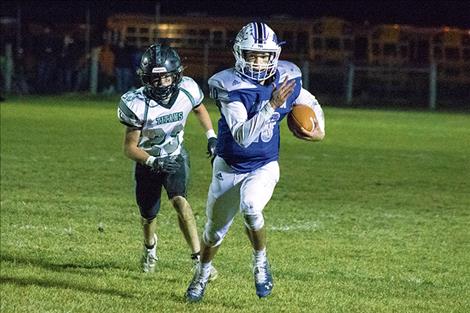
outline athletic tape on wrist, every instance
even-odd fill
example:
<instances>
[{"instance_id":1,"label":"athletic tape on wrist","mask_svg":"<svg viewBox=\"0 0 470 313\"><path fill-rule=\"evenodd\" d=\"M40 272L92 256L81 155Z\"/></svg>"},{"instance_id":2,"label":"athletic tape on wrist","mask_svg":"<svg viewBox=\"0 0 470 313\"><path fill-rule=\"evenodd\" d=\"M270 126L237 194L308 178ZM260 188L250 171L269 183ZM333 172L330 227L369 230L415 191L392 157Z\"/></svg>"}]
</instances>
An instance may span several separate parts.
<instances>
[{"instance_id":1,"label":"athletic tape on wrist","mask_svg":"<svg viewBox=\"0 0 470 313\"><path fill-rule=\"evenodd\" d=\"M216 137L215 131L212 129L209 130L205 133L207 138L208 139L214 137Z\"/></svg>"},{"instance_id":2,"label":"athletic tape on wrist","mask_svg":"<svg viewBox=\"0 0 470 313\"><path fill-rule=\"evenodd\" d=\"M145 162L146 165L152 167L154 162L156 158L153 156L149 156Z\"/></svg>"}]
</instances>

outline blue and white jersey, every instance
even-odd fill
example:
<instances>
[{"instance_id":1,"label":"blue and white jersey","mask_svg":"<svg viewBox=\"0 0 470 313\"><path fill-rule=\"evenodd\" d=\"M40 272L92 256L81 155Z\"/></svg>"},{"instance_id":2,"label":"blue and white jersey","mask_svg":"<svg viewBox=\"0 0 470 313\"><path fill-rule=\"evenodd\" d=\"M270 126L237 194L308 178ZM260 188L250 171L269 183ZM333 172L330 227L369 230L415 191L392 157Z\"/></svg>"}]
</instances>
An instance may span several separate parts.
<instances>
[{"instance_id":1,"label":"blue and white jersey","mask_svg":"<svg viewBox=\"0 0 470 313\"><path fill-rule=\"evenodd\" d=\"M221 117L218 124L217 154L225 160L236 172L243 173L250 172L272 161L277 160L279 155L280 135L279 125L282 120L295 104L308 104L314 109L321 128L324 128L323 112L315 97L306 90L302 88L301 73L299 68L291 62L279 61L277 70L272 84L264 86L241 75L233 68L222 71L209 78L211 97L215 99L221 113ZM282 106L274 110L269 103L274 87L278 87L286 78L296 82L294 91Z\"/></svg>"},{"instance_id":2,"label":"blue and white jersey","mask_svg":"<svg viewBox=\"0 0 470 313\"><path fill-rule=\"evenodd\" d=\"M142 149L151 155L157 157L164 157L170 155L175 155L180 154L184 136L184 127L189 113L195 108L200 105L204 97L202 92L197 83L189 77L183 77L179 85L178 93L175 99L169 101L174 101L171 107L167 108L159 104L155 101L145 96L144 91L144 87L125 93L121 98L117 111L118 118L124 125L142 130L138 145Z\"/></svg>"}]
</instances>

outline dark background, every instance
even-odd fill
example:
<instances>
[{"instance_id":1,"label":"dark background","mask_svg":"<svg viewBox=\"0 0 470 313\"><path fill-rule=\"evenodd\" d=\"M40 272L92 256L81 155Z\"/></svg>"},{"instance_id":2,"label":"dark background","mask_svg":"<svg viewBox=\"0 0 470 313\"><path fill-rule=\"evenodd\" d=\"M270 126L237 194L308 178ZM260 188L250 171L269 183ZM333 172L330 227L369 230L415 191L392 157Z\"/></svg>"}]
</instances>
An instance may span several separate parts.
<instances>
[{"instance_id":1,"label":"dark background","mask_svg":"<svg viewBox=\"0 0 470 313\"><path fill-rule=\"evenodd\" d=\"M367 21L372 24L393 23L428 27L453 26L461 28L470 28L470 1L364 1L360 0L340 1L310 1L306 0L298 1L249 1L241 0L183 1L179 0L143 1L40 1L7 1L3 0L1 6L1 17L16 17L17 7L21 6L22 18L26 20L44 23L85 22L86 11L89 7L92 24L103 25L108 16L117 13L134 13L155 14L156 2L160 3L160 15L185 15L197 13L202 15L252 17L258 19L275 15L285 15L302 18L316 18L324 16L333 16L343 18L351 22L360 23Z\"/></svg>"}]
</instances>

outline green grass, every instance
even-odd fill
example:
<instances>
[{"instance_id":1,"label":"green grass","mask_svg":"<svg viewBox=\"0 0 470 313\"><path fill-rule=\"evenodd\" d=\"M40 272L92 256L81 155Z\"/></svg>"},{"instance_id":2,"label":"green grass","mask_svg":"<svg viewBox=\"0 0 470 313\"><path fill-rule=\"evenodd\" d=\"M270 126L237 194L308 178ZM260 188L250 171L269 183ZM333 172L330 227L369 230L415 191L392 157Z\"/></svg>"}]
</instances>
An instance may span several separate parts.
<instances>
[{"instance_id":1,"label":"green grass","mask_svg":"<svg viewBox=\"0 0 470 313\"><path fill-rule=\"evenodd\" d=\"M470 312L470 116L458 114L341 109L324 106L327 120L327 137L321 144L312 144L295 139L284 124L282 131L281 179L265 211L270 259L275 279L275 289L268 299L259 301L255 295L250 267L251 251L239 215L214 262L220 273L219 279L209 285L204 302L197 304L186 304L183 296L191 276L189 252L179 231L174 210L164 200L159 218L159 264L156 274L145 275L139 271L141 236L138 211L133 198L132 163L122 154L123 128L117 121L115 111L117 99L100 100L88 97L30 97L12 98L1 105L1 312L326 312ZM205 220L204 208L210 176L210 165L205 156L206 139L195 117L191 115L186 128L186 145L191 154L192 174L189 196L201 231ZM210 112L214 121L218 118L216 109L209 103Z\"/></svg>"}]
</instances>

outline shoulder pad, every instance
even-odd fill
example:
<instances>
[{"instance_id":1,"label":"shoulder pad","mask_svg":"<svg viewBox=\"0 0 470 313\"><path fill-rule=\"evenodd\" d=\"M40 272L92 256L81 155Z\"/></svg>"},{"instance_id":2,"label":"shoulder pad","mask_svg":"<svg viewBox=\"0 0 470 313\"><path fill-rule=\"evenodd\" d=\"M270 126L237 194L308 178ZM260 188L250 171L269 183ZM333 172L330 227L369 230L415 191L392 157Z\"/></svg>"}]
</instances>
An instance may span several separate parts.
<instances>
[{"instance_id":1,"label":"shoulder pad","mask_svg":"<svg viewBox=\"0 0 470 313\"><path fill-rule=\"evenodd\" d=\"M203 100L204 99L204 95L201 89L197 83L191 78L186 76L183 76L182 80L179 85L180 90L185 94L187 95L190 100L193 107L197 107Z\"/></svg>"},{"instance_id":2,"label":"shoulder pad","mask_svg":"<svg viewBox=\"0 0 470 313\"><path fill-rule=\"evenodd\" d=\"M210 78L208 82L211 93L211 97L217 100L226 101L232 101L234 100L229 98L229 93L233 94L235 90L244 89L255 89L256 87L254 84L244 79L232 68L217 73Z\"/></svg>"},{"instance_id":3,"label":"shoulder pad","mask_svg":"<svg viewBox=\"0 0 470 313\"><path fill-rule=\"evenodd\" d=\"M134 91L130 91L121 96L117 111L117 115L120 122L128 126L141 128L143 123L141 118L139 118L139 109L143 104L145 107L145 100L140 89Z\"/></svg>"},{"instance_id":4,"label":"shoulder pad","mask_svg":"<svg viewBox=\"0 0 470 313\"><path fill-rule=\"evenodd\" d=\"M289 80L297 78L302 77L302 73L299 67L293 63L288 61L279 61L278 64L278 68L280 76L280 81L284 81L286 74L288 79Z\"/></svg>"}]
</instances>

